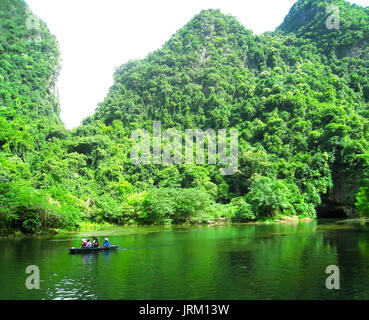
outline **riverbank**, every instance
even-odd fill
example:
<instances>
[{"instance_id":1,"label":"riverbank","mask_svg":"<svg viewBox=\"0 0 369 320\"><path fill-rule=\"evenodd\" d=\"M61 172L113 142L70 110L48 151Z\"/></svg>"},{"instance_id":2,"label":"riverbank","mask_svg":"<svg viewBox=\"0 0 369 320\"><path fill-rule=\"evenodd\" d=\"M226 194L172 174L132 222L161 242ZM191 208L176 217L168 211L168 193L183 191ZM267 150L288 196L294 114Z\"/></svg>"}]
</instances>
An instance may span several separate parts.
<instances>
[{"instance_id":1,"label":"riverbank","mask_svg":"<svg viewBox=\"0 0 369 320\"><path fill-rule=\"evenodd\" d=\"M306 217L299 217L295 215L291 215L293 216L284 216L276 217L276 218L263 221L257 221L257 223L261 223L265 224L272 223L291 224L303 222L310 222L314 220L314 219Z\"/></svg>"},{"instance_id":2,"label":"riverbank","mask_svg":"<svg viewBox=\"0 0 369 320\"><path fill-rule=\"evenodd\" d=\"M29 237L30 238L40 236L44 236L60 234L71 234L87 232L95 232L104 230L110 228L117 226L106 222L102 223L99 223L87 221L80 222L79 228L75 229L54 229L46 230L38 232L31 234L25 234L18 231L13 232L15 233L5 235L5 234L0 235L0 239L9 238L9 239L14 238L25 238Z\"/></svg>"},{"instance_id":3,"label":"riverbank","mask_svg":"<svg viewBox=\"0 0 369 320\"><path fill-rule=\"evenodd\" d=\"M89 221L82 221L78 229L53 229L42 231L36 233L30 234L25 234L18 231L11 234L6 234L0 235L0 239L9 238L9 239L16 238L30 238L42 236L50 236L60 234L72 234L90 232L97 232L107 230L111 228L118 227L128 227L128 226L112 224L106 222L100 223L93 222ZM225 225L247 225L270 224L295 224L309 222L313 221L315 219L307 218L302 218L294 215L292 216L279 216L275 218L271 218L255 221L244 222L238 221L233 221L230 219L224 218L220 218L217 220L210 220L206 222L200 223L190 223L171 225L146 225L149 226L185 226L206 225L210 226ZM138 225L129 225L129 227L143 227L137 224Z\"/></svg>"}]
</instances>

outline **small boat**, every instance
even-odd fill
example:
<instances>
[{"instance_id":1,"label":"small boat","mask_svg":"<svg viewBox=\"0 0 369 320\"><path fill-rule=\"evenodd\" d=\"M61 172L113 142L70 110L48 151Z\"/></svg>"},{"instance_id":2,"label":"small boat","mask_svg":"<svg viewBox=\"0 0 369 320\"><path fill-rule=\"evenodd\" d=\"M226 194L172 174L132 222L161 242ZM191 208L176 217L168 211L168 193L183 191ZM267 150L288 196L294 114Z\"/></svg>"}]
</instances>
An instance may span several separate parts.
<instances>
[{"instance_id":1,"label":"small boat","mask_svg":"<svg viewBox=\"0 0 369 320\"><path fill-rule=\"evenodd\" d=\"M118 247L118 245L113 245L109 247L87 248L77 248L73 247L68 249L70 253L89 253L94 252L107 251L115 249L119 248Z\"/></svg>"}]
</instances>

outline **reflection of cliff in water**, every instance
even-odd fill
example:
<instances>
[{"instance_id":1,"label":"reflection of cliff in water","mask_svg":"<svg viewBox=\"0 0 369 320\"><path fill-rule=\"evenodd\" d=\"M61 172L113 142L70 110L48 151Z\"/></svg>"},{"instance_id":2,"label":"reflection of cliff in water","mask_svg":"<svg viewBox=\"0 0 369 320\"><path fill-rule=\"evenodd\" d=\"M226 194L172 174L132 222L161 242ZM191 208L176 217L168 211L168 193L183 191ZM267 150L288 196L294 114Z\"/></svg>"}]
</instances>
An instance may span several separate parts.
<instances>
[{"instance_id":1,"label":"reflection of cliff in water","mask_svg":"<svg viewBox=\"0 0 369 320\"><path fill-rule=\"evenodd\" d=\"M324 220L319 220L323 223L319 225L324 229L324 245L332 247L336 250L336 261L331 263L338 266L340 271L340 282L341 288L345 288L349 292L355 292L355 287L359 286L354 280L361 282L361 278L365 282L363 275L368 272L368 265L369 257L368 252L363 252L360 247L361 235L367 236L369 228L369 222L362 222L364 226L357 223L359 222L353 223L348 219L346 220L338 220L336 224L332 224L330 219L330 225L324 225ZM353 296L352 299L368 296L368 292L357 292L358 296ZM328 266L321 266L325 268Z\"/></svg>"}]
</instances>

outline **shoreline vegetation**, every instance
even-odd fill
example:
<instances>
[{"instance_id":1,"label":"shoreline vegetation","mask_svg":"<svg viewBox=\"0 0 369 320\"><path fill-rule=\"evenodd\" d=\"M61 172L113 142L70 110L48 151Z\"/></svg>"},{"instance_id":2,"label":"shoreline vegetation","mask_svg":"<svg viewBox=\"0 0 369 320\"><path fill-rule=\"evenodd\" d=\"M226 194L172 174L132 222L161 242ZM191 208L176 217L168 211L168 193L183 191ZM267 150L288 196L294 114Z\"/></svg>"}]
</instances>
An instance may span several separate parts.
<instances>
[{"instance_id":1,"label":"shoreline vegetation","mask_svg":"<svg viewBox=\"0 0 369 320\"><path fill-rule=\"evenodd\" d=\"M193 226L208 226L241 225L268 224L290 224L307 223L316 220L315 218L303 218L293 215L295 216L281 216L273 218L256 221L243 222L237 221L233 221L222 218L217 221L214 220L202 223L192 224L187 223L185 224L170 225L166 224L152 225L115 225L107 223L103 223L83 222L79 228L74 230L66 229L54 229L46 230L30 234L21 233L20 231L7 234L0 234L0 239L25 238L30 238L42 236L49 236L62 234L63 235L95 232L108 231L117 227L170 227Z\"/></svg>"},{"instance_id":2,"label":"shoreline vegetation","mask_svg":"<svg viewBox=\"0 0 369 320\"><path fill-rule=\"evenodd\" d=\"M68 131L60 119L60 108L55 88L60 69L60 55L57 40L41 20L35 29L29 23L31 14L24 0L0 0L0 234L18 233L31 234L49 230L70 230L94 228L105 223L113 225L175 225L213 223L220 221L246 222L271 221L281 216L283 223L292 223L297 219L314 219L322 212L333 216L337 211L344 216L369 216L369 9L339 0L298 0L280 26L273 32L255 35L232 16L213 9L203 10L177 32L160 48L143 59L130 61L115 70L113 85L93 115L83 120L79 127ZM237 171L232 175L221 175L220 156L208 149L229 145L228 136L210 144L208 138L194 144L193 160L204 150L203 162L187 164L182 157L170 164L158 161L166 155L175 157L176 143L158 132L140 137L153 142L144 144L140 157L150 153L157 160L137 165L132 161L131 152L138 141L130 138L132 133L141 130L152 131L154 122L161 124L162 134L173 127L183 136L187 127L203 131L238 130ZM324 8L335 4L340 10L340 29L327 29L326 22L329 17ZM150 145L167 153L151 153ZM231 149L219 154L233 153Z\"/></svg>"},{"instance_id":3,"label":"shoreline vegetation","mask_svg":"<svg viewBox=\"0 0 369 320\"><path fill-rule=\"evenodd\" d=\"M90 199L85 203L77 199L73 199L75 206L71 205L64 207L57 201L50 198L49 194L35 191L35 194L29 194L28 190L16 193L19 197L13 197L12 208L17 224L9 225L9 229L3 229L7 224L3 224L0 234L8 234L20 232L26 234L30 234L49 231L54 232L62 231L87 230L95 231L104 226L138 226L216 224L229 223L281 221L286 223L315 217L304 213L297 215L293 205L285 201L286 189L281 188L265 189L264 183L256 194L250 193L249 196L255 197L257 201L270 201L269 205L264 207L262 212L258 212L258 206L252 206L252 198L248 202L246 197L235 197L227 204L217 203L207 191L201 188L190 188L186 189L174 188L159 188L138 194L134 193L127 197L121 205L107 199L102 203L103 209L98 208ZM279 209L284 204L285 210ZM76 206L80 211L76 211Z\"/></svg>"}]
</instances>

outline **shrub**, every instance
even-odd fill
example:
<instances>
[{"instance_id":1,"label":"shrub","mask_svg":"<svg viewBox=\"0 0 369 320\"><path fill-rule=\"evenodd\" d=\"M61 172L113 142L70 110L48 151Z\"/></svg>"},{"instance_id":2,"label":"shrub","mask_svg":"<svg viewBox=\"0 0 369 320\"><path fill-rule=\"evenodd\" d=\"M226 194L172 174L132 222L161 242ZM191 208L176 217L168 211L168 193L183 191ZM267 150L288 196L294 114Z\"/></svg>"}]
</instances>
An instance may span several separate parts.
<instances>
[{"instance_id":1,"label":"shrub","mask_svg":"<svg viewBox=\"0 0 369 320\"><path fill-rule=\"evenodd\" d=\"M180 223L191 222L191 219L195 219L206 213L206 210L210 210L210 206L213 202L209 194L202 189L192 188L187 189L165 188L160 189L153 189L148 193L143 202L143 213L141 223L158 224L162 224L166 222Z\"/></svg>"},{"instance_id":2,"label":"shrub","mask_svg":"<svg viewBox=\"0 0 369 320\"><path fill-rule=\"evenodd\" d=\"M250 191L246 196L247 202L251 204L253 211L256 215L256 218L270 217L274 217L279 214L282 213L286 215L297 214L293 204L301 202L301 196L296 186L283 180L279 180L261 176L257 176L250 186Z\"/></svg>"},{"instance_id":3,"label":"shrub","mask_svg":"<svg viewBox=\"0 0 369 320\"><path fill-rule=\"evenodd\" d=\"M356 197L356 202L355 204L358 210L359 215L362 216L369 216L369 188L367 187L361 187Z\"/></svg>"},{"instance_id":4,"label":"shrub","mask_svg":"<svg viewBox=\"0 0 369 320\"><path fill-rule=\"evenodd\" d=\"M63 206L59 203L51 199L49 194L44 190L37 190L33 188L25 181L19 181L9 184L7 192L0 203L1 218L4 222L3 229L10 230L18 230L24 233L34 233L43 230L47 230L51 228L72 228L77 227L81 217L79 209L68 204Z\"/></svg>"},{"instance_id":5,"label":"shrub","mask_svg":"<svg viewBox=\"0 0 369 320\"><path fill-rule=\"evenodd\" d=\"M252 210L252 206L248 203L246 201L243 197L238 197L233 199L232 198L231 204L234 209L234 215L233 219L237 221L249 221L254 220L257 218Z\"/></svg>"}]
</instances>

